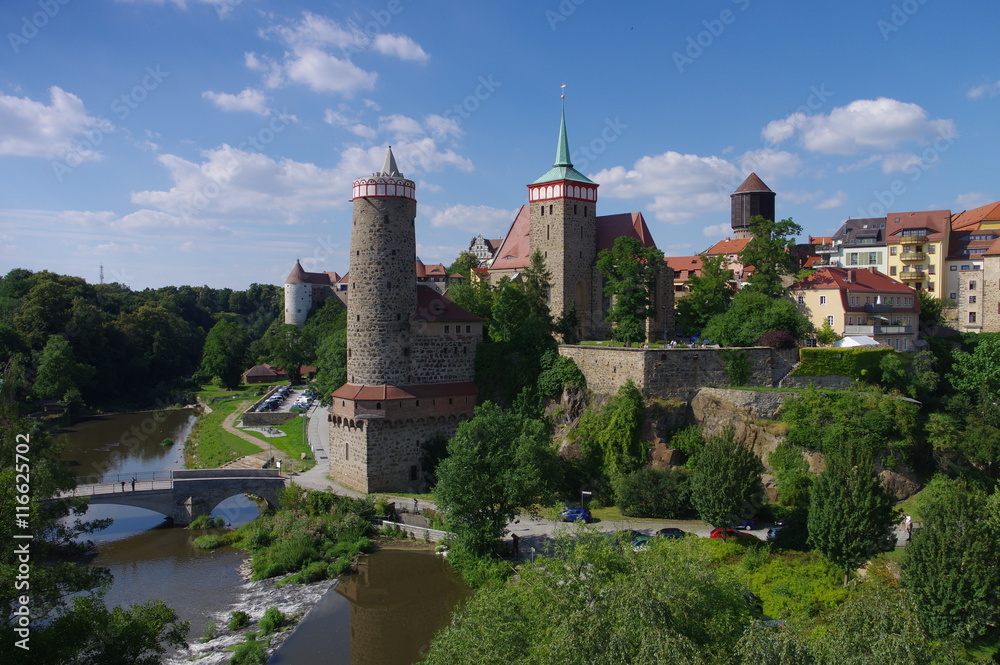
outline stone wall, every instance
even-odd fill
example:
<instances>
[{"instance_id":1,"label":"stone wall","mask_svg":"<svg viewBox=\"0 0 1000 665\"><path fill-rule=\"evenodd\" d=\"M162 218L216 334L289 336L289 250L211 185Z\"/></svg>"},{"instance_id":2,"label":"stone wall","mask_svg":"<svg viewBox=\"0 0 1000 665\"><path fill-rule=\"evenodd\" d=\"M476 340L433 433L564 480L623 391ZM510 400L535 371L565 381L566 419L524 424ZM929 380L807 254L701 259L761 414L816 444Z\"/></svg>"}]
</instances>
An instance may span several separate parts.
<instances>
[{"instance_id":1,"label":"stone wall","mask_svg":"<svg viewBox=\"0 0 1000 665\"><path fill-rule=\"evenodd\" d=\"M982 279L983 285L982 310L982 332L1000 332L1000 256L986 256L983 262Z\"/></svg>"},{"instance_id":2,"label":"stone wall","mask_svg":"<svg viewBox=\"0 0 1000 665\"><path fill-rule=\"evenodd\" d=\"M473 381L475 374L475 360L477 344L481 341L481 336L445 334L438 336L413 334L411 355L412 371L412 380L407 383L416 384L455 383Z\"/></svg>"},{"instance_id":3,"label":"stone wall","mask_svg":"<svg viewBox=\"0 0 1000 665\"><path fill-rule=\"evenodd\" d=\"M704 386L728 386L730 381L723 354L728 350L716 348L674 348L654 349L560 345L559 350L561 355L572 358L585 376L589 390L603 394L613 394L630 378L646 398L656 397L689 400ZM749 374L747 386L774 387L794 365L798 350L775 350L764 346L735 350L748 354Z\"/></svg>"}]
</instances>

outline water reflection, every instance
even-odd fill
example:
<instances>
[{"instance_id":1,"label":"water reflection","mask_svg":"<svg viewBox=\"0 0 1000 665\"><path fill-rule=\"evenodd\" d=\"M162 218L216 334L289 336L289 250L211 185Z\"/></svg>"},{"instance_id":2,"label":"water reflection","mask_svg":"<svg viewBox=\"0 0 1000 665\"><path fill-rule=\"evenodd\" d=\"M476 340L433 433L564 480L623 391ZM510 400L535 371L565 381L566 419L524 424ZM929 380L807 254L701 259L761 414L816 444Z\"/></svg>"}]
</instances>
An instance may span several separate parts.
<instances>
[{"instance_id":1,"label":"water reflection","mask_svg":"<svg viewBox=\"0 0 1000 665\"><path fill-rule=\"evenodd\" d=\"M346 662L349 655L351 665L408 665L419 660L436 632L448 622L452 609L470 592L462 580L443 559L426 550L404 550L384 549L362 560L358 574L343 576L335 592L330 592L268 662L272 664L323 665ZM344 631L344 618L349 612L350 630Z\"/></svg>"}]
</instances>

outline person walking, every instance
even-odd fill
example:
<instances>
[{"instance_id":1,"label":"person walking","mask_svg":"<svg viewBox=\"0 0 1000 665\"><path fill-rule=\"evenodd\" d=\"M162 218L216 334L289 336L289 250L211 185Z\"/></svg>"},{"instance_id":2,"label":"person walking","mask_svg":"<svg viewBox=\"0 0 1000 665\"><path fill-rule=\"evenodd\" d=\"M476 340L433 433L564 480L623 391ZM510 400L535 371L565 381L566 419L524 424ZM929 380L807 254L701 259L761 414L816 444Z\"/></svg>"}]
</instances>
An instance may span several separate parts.
<instances>
[{"instance_id":1,"label":"person walking","mask_svg":"<svg viewBox=\"0 0 1000 665\"><path fill-rule=\"evenodd\" d=\"M905 527L907 534L907 541L911 541L912 531L912 520L911 516L907 514L905 517Z\"/></svg>"},{"instance_id":2,"label":"person walking","mask_svg":"<svg viewBox=\"0 0 1000 665\"><path fill-rule=\"evenodd\" d=\"M134 476L131 480L131 488L134 493L135 490L136 483L136 479Z\"/></svg>"},{"instance_id":3,"label":"person walking","mask_svg":"<svg viewBox=\"0 0 1000 665\"><path fill-rule=\"evenodd\" d=\"M414 498L413 503L413 511L416 515L419 511L419 503L418 499Z\"/></svg>"}]
</instances>

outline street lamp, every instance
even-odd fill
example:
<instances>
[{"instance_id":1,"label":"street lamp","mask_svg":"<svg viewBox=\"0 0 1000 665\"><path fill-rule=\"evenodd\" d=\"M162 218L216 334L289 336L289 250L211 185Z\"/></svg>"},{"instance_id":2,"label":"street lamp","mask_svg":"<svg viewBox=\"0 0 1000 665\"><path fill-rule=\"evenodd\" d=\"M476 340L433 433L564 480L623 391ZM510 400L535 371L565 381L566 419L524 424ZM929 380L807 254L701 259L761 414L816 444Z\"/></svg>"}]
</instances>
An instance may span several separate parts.
<instances>
[{"instance_id":1,"label":"street lamp","mask_svg":"<svg viewBox=\"0 0 1000 665\"><path fill-rule=\"evenodd\" d=\"M592 495L591 491L585 491L581 490L581 506L582 508L586 507L585 500L589 500Z\"/></svg>"}]
</instances>

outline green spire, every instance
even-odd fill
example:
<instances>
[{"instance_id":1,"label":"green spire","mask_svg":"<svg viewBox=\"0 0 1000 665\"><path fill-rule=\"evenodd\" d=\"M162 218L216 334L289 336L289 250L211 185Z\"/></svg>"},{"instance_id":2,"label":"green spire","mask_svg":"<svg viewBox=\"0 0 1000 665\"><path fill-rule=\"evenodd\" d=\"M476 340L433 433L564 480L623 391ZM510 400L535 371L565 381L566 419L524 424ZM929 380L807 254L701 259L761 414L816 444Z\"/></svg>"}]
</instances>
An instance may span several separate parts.
<instances>
[{"instance_id":1,"label":"green spire","mask_svg":"<svg viewBox=\"0 0 1000 665\"><path fill-rule=\"evenodd\" d=\"M570 151L568 145L568 141L566 128L565 109L565 103L563 102L556 157L554 167L573 167L572 163L570 159Z\"/></svg>"}]
</instances>

